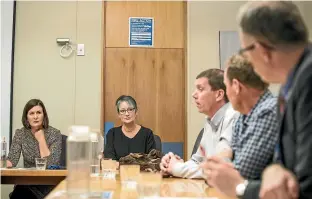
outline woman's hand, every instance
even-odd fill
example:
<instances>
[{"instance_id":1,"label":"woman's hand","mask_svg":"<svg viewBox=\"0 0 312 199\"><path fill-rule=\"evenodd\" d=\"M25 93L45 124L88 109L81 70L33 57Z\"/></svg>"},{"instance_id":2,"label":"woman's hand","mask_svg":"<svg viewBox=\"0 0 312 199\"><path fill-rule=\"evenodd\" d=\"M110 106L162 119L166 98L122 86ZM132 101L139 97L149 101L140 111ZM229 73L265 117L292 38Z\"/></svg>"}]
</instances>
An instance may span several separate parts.
<instances>
[{"instance_id":1,"label":"woman's hand","mask_svg":"<svg viewBox=\"0 0 312 199\"><path fill-rule=\"evenodd\" d=\"M39 130L34 133L34 135L39 144L40 156L42 157L46 157L50 155L50 151L47 144L45 139L44 130L42 129Z\"/></svg>"},{"instance_id":2,"label":"woman's hand","mask_svg":"<svg viewBox=\"0 0 312 199\"><path fill-rule=\"evenodd\" d=\"M11 161L7 160L6 162L7 166L7 168L12 168L13 167L13 163L12 165Z\"/></svg>"},{"instance_id":3,"label":"woman's hand","mask_svg":"<svg viewBox=\"0 0 312 199\"><path fill-rule=\"evenodd\" d=\"M42 129L39 130L34 133L34 135L36 139L39 143L43 141L45 141L45 139L44 130Z\"/></svg>"}]
</instances>

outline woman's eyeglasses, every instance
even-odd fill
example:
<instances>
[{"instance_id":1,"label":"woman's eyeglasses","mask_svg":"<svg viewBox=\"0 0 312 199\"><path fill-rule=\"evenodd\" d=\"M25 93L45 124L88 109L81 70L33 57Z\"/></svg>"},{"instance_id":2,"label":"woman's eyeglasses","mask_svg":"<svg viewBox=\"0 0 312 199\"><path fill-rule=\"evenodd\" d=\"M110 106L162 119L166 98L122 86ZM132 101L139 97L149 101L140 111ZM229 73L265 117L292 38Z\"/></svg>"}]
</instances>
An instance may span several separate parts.
<instances>
[{"instance_id":1,"label":"woman's eyeglasses","mask_svg":"<svg viewBox=\"0 0 312 199\"><path fill-rule=\"evenodd\" d=\"M123 109L119 110L119 113L123 115L127 113L125 112L132 113L135 111L135 108L129 108L127 109Z\"/></svg>"}]
</instances>

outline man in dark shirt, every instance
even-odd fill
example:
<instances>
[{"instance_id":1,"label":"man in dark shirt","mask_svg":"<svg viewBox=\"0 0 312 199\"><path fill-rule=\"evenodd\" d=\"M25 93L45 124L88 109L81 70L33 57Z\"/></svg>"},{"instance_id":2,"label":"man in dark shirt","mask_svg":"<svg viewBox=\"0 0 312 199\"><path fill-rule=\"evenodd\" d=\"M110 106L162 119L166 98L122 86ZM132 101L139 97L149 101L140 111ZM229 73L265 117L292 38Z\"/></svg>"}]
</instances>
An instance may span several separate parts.
<instances>
[{"instance_id":1,"label":"man in dark shirt","mask_svg":"<svg viewBox=\"0 0 312 199\"><path fill-rule=\"evenodd\" d=\"M239 13L240 34L242 46L240 53L247 57L253 64L256 72L266 81L272 83L281 83L282 86L279 98L279 132L280 138L276 153L276 161L263 172L261 181L248 181L241 177L231 164L227 163L216 157L209 157L206 163L202 166L207 176L207 180L211 186L230 196L248 199L291 199L295 198L306 199L312 199L312 95L312 47L309 43L308 38L309 33L296 5L289 1L262 2L248 2L241 9Z\"/></svg>"}]
</instances>

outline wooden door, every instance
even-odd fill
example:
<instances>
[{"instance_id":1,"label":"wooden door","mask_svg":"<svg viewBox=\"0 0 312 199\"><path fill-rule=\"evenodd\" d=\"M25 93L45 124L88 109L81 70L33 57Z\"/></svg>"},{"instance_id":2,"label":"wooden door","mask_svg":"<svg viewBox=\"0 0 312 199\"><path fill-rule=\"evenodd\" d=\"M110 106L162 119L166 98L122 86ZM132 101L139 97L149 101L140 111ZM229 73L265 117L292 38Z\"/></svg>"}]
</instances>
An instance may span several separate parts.
<instances>
[{"instance_id":1,"label":"wooden door","mask_svg":"<svg viewBox=\"0 0 312 199\"><path fill-rule=\"evenodd\" d=\"M185 76L186 70L184 58L185 54L184 44L185 42L185 3L181 2L156 2L106 2L104 7L105 45L104 49L103 94L103 123L113 123L114 127L120 125L116 110L115 103L116 99L121 95L131 95L136 99L138 106L138 123L153 130L155 134L159 135L163 144L163 152L173 151L182 156L186 153L185 149L186 137L185 113L186 109L185 98ZM155 29L154 48L129 48L128 43L129 26L128 23L129 17L154 17Z\"/></svg>"}]
</instances>

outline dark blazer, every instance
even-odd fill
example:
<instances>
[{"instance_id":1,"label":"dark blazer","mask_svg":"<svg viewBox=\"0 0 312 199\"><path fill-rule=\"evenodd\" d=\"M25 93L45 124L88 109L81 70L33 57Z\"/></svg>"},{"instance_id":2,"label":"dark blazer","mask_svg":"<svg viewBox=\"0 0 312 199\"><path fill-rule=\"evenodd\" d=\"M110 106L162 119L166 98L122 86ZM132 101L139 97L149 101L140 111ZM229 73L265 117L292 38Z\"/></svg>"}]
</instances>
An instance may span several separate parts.
<instances>
[{"instance_id":1,"label":"dark blazer","mask_svg":"<svg viewBox=\"0 0 312 199\"><path fill-rule=\"evenodd\" d=\"M299 183L300 189L300 199L312 199L312 45L309 45L305 50L300 60L293 70L293 81L291 82L291 86L289 90L289 96L286 102L284 114L280 115L279 122L280 120L280 138L281 164L286 168L294 173ZM256 199L258 198L261 181L252 181L248 185L243 198L246 199Z\"/></svg>"}]
</instances>

